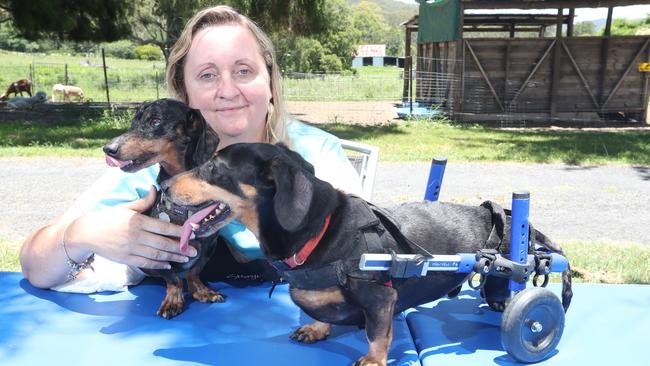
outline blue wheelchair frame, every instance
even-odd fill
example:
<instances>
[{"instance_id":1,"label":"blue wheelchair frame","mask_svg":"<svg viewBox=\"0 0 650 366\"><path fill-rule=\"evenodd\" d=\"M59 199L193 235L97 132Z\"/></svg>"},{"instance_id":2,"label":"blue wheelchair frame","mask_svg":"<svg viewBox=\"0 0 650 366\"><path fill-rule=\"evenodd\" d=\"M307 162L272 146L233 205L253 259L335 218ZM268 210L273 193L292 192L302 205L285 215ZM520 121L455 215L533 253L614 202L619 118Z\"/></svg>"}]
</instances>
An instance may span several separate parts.
<instances>
[{"instance_id":1,"label":"blue wheelchair frame","mask_svg":"<svg viewBox=\"0 0 650 366\"><path fill-rule=\"evenodd\" d=\"M505 350L518 361L529 363L545 359L553 352L561 336L564 325L564 313L557 296L545 289L530 289L526 292L526 283L533 275L533 283L536 287L538 275L544 276L543 288L548 282L548 276L553 272L564 272L568 267L568 260L564 256L554 253L546 253L536 252L529 255L529 224L530 194L526 190L512 193L511 231L510 235L511 251L508 257L495 253L461 253L454 255L436 255L428 256L409 254L363 254L360 263L360 270L379 271L389 271L392 277L402 278L427 275L429 271L440 271L462 273L476 273L468 280L470 287L477 289L483 286L488 275L509 278L510 301L502 318L502 344ZM447 158L433 158L425 192L425 200L438 201L447 160ZM476 287L471 281L477 273L480 277L480 282Z\"/></svg>"}]
</instances>

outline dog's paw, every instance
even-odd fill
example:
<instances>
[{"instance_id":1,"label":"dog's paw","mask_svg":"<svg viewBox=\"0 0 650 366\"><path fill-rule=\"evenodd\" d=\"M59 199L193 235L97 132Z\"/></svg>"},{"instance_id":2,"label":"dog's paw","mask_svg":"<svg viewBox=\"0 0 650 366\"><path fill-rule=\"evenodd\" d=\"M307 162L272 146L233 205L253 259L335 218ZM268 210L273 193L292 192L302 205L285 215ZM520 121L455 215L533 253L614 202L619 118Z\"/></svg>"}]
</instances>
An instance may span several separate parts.
<instances>
[{"instance_id":1,"label":"dog's paw","mask_svg":"<svg viewBox=\"0 0 650 366\"><path fill-rule=\"evenodd\" d=\"M325 339L329 336L330 332L330 328L329 324L317 322L303 326L295 331L290 337L292 339L300 342L307 343L313 343L317 341Z\"/></svg>"},{"instance_id":2,"label":"dog's paw","mask_svg":"<svg viewBox=\"0 0 650 366\"><path fill-rule=\"evenodd\" d=\"M172 301L165 299L158 310L156 314L168 320L179 314L183 311L184 303L183 301Z\"/></svg>"},{"instance_id":3,"label":"dog's paw","mask_svg":"<svg viewBox=\"0 0 650 366\"><path fill-rule=\"evenodd\" d=\"M198 290L192 293L192 297L198 301L205 303L221 303L225 302L227 297L226 295L206 287Z\"/></svg>"},{"instance_id":4,"label":"dog's paw","mask_svg":"<svg viewBox=\"0 0 650 366\"><path fill-rule=\"evenodd\" d=\"M354 364L354 366L386 366L386 361L382 361L371 358L370 357L366 355L358 359Z\"/></svg>"},{"instance_id":5,"label":"dog's paw","mask_svg":"<svg viewBox=\"0 0 650 366\"><path fill-rule=\"evenodd\" d=\"M447 294L447 297L451 299L457 297L461 290L462 286L458 286L458 287L454 289Z\"/></svg>"},{"instance_id":6,"label":"dog's paw","mask_svg":"<svg viewBox=\"0 0 650 366\"><path fill-rule=\"evenodd\" d=\"M506 306L506 301L487 301L488 306L493 310L498 312L502 312L505 310Z\"/></svg>"}]
</instances>

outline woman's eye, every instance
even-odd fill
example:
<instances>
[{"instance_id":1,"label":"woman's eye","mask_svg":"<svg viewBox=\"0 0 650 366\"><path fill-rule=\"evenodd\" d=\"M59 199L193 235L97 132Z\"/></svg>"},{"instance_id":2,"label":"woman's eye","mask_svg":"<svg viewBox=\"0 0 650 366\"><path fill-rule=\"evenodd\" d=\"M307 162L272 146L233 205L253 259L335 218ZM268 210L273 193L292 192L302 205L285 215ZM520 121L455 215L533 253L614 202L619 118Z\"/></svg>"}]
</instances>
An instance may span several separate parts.
<instances>
[{"instance_id":1,"label":"woman's eye","mask_svg":"<svg viewBox=\"0 0 650 366\"><path fill-rule=\"evenodd\" d=\"M253 75L253 70L252 70L249 68L242 68L236 71L238 72L236 74L240 77L244 77L242 78L248 77Z\"/></svg>"}]
</instances>

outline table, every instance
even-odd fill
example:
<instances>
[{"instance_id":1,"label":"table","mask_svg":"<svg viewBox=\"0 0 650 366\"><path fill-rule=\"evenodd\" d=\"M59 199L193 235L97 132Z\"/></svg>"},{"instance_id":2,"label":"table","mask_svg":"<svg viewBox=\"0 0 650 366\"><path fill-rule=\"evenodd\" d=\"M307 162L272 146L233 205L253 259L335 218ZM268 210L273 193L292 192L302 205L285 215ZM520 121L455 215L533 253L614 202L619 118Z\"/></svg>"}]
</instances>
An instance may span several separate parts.
<instances>
[{"instance_id":1,"label":"table","mask_svg":"<svg viewBox=\"0 0 650 366\"><path fill-rule=\"evenodd\" d=\"M164 295L164 286L158 279L150 279L124 293L68 294L34 288L18 273L0 272L0 365L183 365L187 364L200 365L349 365L368 350L364 331L354 327L334 326L330 337L325 341L309 345L289 340L289 335L295 328L313 321L291 302L286 284L277 286L272 297L268 299L269 283L241 288L237 284L211 283L212 287L229 296L224 304L204 304L191 300L182 314L170 320L161 319L155 313ZM500 346L500 314L489 310L475 291L465 287L458 298L439 300L398 314L394 320L394 338L389 354L389 365L507 365L515 363ZM628 285L574 284L574 301L567 315L564 334L554 356L538 365L606 365L613 364L646 365L647 332L650 327L650 286ZM558 294L560 284L550 284L549 288Z\"/></svg>"},{"instance_id":2,"label":"table","mask_svg":"<svg viewBox=\"0 0 650 366\"><path fill-rule=\"evenodd\" d=\"M257 286L239 287L222 283L211 283L212 287L226 294L228 298L225 303L205 304L191 300L182 314L168 321L155 315L166 290L159 279L151 279L122 293L102 293L89 295L62 293L34 288L18 273L0 272L0 365L176 365L183 364L206 365L349 365L368 350L365 332L356 327L334 327L328 340L309 345L290 340L289 336L294 329L313 321L291 302L286 284L277 286L270 300L268 296L270 284L266 283ZM389 355L392 365L418 365L418 357L404 317L398 315L394 321L395 336Z\"/></svg>"}]
</instances>

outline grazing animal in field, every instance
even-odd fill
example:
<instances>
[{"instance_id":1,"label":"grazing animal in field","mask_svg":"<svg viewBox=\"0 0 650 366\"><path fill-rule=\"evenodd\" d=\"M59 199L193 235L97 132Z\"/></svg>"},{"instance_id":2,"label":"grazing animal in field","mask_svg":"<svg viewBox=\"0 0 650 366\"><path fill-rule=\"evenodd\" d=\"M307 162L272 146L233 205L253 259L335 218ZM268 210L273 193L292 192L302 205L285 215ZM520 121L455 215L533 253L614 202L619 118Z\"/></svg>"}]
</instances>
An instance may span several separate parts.
<instances>
[{"instance_id":1,"label":"grazing animal in field","mask_svg":"<svg viewBox=\"0 0 650 366\"><path fill-rule=\"evenodd\" d=\"M19 109L30 108L39 103L45 103L47 100L47 96L45 92L39 91L29 98L25 97L20 97L20 96L12 98L7 101L7 105L11 107Z\"/></svg>"},{"instance_id":2,"label":"grazing animal in field","mask_svg":"<svg viewBox=\"0 0 650 366\"><path fill-rule=\"evenodd\" d=\"M8 99L10 94L18 95L22 96L25 91L30 97L32 96L31 91L32 82L27 79L22 79L12 83L7 89L5 93L0 96L0 101L5 101Z\"/></svg>"},{"instance_id":3,"label":"grazing animal in field","mask_svg":"<svg viewBox=\"0 0 650 366\"><path fill-rule=\"evenodd\" d=\"M73 96L77 97L78 101L83 102L84 98L84 92L80 87L68 85L59 84L55 84L52 89L52 100L53 102L57 100L57 95L62 95L62 100L67 102L70 101L70 97Z\"/></svg>"}]
</instances>

